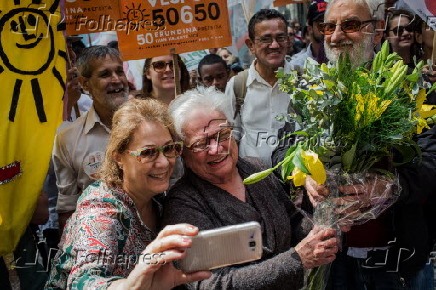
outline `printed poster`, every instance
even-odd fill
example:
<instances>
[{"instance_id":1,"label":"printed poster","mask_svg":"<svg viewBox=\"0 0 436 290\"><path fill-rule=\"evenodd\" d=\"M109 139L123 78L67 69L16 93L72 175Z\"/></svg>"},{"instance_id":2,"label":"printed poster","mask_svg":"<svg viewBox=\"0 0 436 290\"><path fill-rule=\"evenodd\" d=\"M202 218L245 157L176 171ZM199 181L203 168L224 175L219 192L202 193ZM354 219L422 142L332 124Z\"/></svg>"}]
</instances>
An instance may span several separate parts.
<instances>
[{"instance_id":1,"label":"printed poster","mask_svg":"<svg viewBox=\"0 0 436 290\"><path fill-rule=\"evenodd\" d=\"M64 22L66 23L66 29L67 35L74 35L92 33L97 33L105 31L122 30L127 30L127 24L125 20L121 19L119 8L119 0L65 0Z\"/></svg>"},{"instance_id":2,"label":"printed poster","mask_svg":"<svg viewBox=\"0 0 436 290\"><path fill-rule=\"evenodd\" d=\"M200 51L196 51L187 53L183 53L180 55L187 68L188 71L197 70L199 62L201 61L201 59L209 53L207 50L198 50Z\"/></svg>"},{"instance_id":3,"label":"printed poster","mask_svg":"<svg viewBox=\"0 0 436 290\"><path fill-rule=\"evenodd\" d=\"M141 59L169 54L172 47L175 53L179 54L204 49L219 47L226 47L232 44L227 5L227 0L119 0L122 8L121 14L126 16L128 29L124 31L117 31L119 42L119 47L124 60Z\"/></svg>"}]
</instances>

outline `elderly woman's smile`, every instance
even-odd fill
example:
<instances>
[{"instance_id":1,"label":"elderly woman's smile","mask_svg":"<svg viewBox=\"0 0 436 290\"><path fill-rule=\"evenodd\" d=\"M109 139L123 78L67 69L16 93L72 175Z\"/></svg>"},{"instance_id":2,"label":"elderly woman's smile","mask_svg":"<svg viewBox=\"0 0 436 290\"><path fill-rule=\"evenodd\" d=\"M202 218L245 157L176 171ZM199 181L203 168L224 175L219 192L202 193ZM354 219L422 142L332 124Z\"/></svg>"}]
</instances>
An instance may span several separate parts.
<instances>
[{"instance_id":1,"label":"elderly woman's smile","mask_svg":"<svg viewBox=\"0 0 436 290\"><path fill-rule=\"evenodd\" d=\"M212 161L208 162L209 165L213 167L217 167L218 166L225 160L226 160L229 155L227 154L224 156L223 156L215 161Z\"/></svg>"}]
</instances>

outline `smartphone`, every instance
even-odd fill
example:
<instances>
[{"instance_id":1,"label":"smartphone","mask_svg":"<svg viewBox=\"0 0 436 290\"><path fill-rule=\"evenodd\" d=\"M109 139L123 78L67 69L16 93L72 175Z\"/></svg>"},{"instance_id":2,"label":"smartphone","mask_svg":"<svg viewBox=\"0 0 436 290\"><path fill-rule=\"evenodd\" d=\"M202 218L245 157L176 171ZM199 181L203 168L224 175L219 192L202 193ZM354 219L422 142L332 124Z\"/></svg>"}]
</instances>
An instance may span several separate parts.
<instances>
[{"instance_id":1,"label":"smartphone","mask_svg":"<svg viewBox=\"0 0 436 290\"><path fill-rule=\"evenodd\" d=\"M186 257L176 263L176 267L187 273L203 270L209 270L236 264L244 263L260 259L262 255L262 240L261 227L258 222L249 222L240 224L222 227L211 230L200 231L198 235L192 238L192 243L191 247L186 249Z\"/></svg>"}]
</instances>

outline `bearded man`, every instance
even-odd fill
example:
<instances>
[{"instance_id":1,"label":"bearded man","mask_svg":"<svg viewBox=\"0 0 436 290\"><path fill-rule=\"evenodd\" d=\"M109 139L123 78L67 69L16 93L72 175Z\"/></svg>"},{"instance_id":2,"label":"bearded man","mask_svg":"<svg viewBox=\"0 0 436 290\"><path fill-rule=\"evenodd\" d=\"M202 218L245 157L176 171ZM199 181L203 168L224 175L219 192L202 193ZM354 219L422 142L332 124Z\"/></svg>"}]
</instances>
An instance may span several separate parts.
<instances>
[{"instance_id":1,"label":"bearded man","mask_svg":"<svg viewBox=\"0 0 436 290\"><path fill-rule=\"evenodd\" d=\"M352 226L350 231L343 234L343 249L332 264L329 283L333 289L433 289L433 271L432 264L427 265L434 235L432 231L431 209L435 203L434 193L436 170L436 144L435 140L436 126L416 138L422 152L422 162L416 160L396 168L402 189L399 201L377 218L359 226ZM381 42L384 26L384 2L380 0L333 0L328 3L323 22L317 26L323 35L326 55L331 62L336 62L342 54L348 54L353 66L370 65L375 53L375 49ZM309 199L321 201L323 199L321 187L316 184L306 184ZM288 148L280 148L273 153L273 165L282 159Z\"/></svg>"}]
</instances>

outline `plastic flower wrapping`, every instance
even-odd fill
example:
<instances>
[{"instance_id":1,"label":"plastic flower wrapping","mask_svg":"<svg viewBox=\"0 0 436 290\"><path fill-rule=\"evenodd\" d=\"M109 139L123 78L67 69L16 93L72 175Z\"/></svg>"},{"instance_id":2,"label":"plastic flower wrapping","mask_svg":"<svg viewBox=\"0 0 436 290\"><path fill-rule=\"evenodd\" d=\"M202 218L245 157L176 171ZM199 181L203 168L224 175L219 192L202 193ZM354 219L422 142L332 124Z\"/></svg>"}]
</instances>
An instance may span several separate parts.
<instances>
[{"instance_id":1,"label":"plastic flower wrapping","mask_svg":"<svg viewBox=\"0 0 436 290\"><path fill-rule=\"evenodd\" d=\"M306 61L304 73L300 76L295 72L286 75L281 69L278 75L281 90L290 94L290 105L294 111L285 117L286 121L294 122L296 128L303 128L286 136L294 135L295 141L288 150L283 160L273 168L252 175L243 181L247 184L257 182L279 168L283 179L291 180L296 187L304 185L308 176L329 190L329 197L316 205L314 213L314 225L339 229L339 225L357 225L376 218L396 201L400 192L399 180L395 173L395 166L399 166L420 157L420 149L412 138L434 123L436 108L430 105L424 105L427 94L436 89L436 83L433 87L421 77L423 62L418 63L412 72L396 53L389 54L389 44L385 42L371 64L353 68L348 55L342 55L336 63L320 64L310 59ZM320 289L326 275L317 275L326 270L321 267L315 270L307 286L308 289Z\"/></svg>"}]
</instances>

